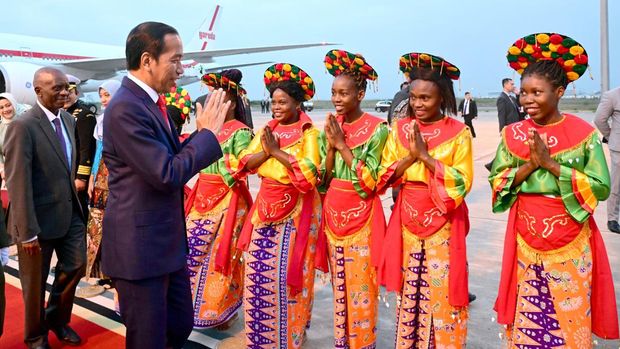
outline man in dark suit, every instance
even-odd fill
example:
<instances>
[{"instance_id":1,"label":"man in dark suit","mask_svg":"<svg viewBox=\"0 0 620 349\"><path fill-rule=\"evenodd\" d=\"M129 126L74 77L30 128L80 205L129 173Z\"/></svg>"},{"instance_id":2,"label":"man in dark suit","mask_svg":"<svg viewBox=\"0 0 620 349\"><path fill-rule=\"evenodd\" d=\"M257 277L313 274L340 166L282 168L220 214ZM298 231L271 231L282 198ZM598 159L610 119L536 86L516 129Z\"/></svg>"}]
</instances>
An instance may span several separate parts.
<instances>
[{"instance_id":1,"label":"man in dark suit","mask_svg":"<svg viewBox=\"0 0 620 349\"><path fill-rule=\"evenodd\" d=\"M508 78L504 78L502 81L503 90L497 100L496 104L498 112L499 126L500 133L505 126L523 120L523 118L519 112L519 106L516 98L511 95L513 91L514 87L514 83L512 79Z\"/></svg>"},{"instance_id":2,"label":"man in dark suit","mask_svg":"<svg viewBox=\"0 0 620 349\"><path fill-rule=\"evenodd\" d=\"M12 238L18 245L19 268L25 306L25 341L29 348L49 348L47 340L48 329L52 330L62 342L72 345L80 345L81 338L68 326L76 287L85 270L86 254L84 220L74 184L74 168L76 162L75 121L72 116L61 109L67 99L68 85L66 76L54 68L41 68L35 73L33 83L37 98L37 104L9 125L4 143L7 186L11 200L9 205L8 230ZM53 251L58 258L54 283L45 309L45 287Z\"/></svg>"},{"instance_id":3,"label":"man in dark suit","mask_svg":"<svg viewBox=\"0 0 620 349\"><path fill-rule=\"evenodd\" d=\"M181 348L191 332L193 325L190 285L186 267L187 246L183 205L183 187L190 178L222 156L221 149L215 135L219 132L230 104L223 102L225 94L221 89L214 92L204 108L197 106L196 122L197 130L183 145L179 143L177 134L166 113L165 102L161 94L169 91L183 71L181 61L183 53L181 39L175 29L163 23L145 22L132 29L126 41L126 55L128 75L106 109L103 157L109 172L109 194L103 224L102 259L103 272L111 278L118 292L122 319L127 329L126 348L133 349Z\"/></svg>"},{"instance_id":4,"label":"man in dark suit","mask_svg":"<svg viewBox=\"0 0 620 349\"><path fill-rule=\"evenodd\" d=\"M512 79L508 78L504 78L502 81L503 90L497 100L496 104L498 112L499 128L500 133L502 132L503 128L510 124L515 123L524 119L525 113L521 114L519 110L520 107L515 97L511 95L514 89L514 83ZM491 171L494 159L484 165L487 170Z\"/></svg>"},{"instance_id":5,"label":"man in dark suit","mask_svg":"<svg viewBox=\"0 0 620 349\"><path fill-rule=\"evenodd\" d=\"M75 185L83 212L84 217L88 220L89 211L88 206L88 202L89 198L87 189L96 148L96 140L93 136L94 130L97 122L95 117L96 109L95 105L90 105L78 99L79 95L78 86L81 81L73 75L67 75L69 86L69 93L68 100L63 108L75 118L76 126L77 165L74 171L76 175Z\"/></svg>"},{"instance_id":6,"label":"man in dark suit","mask_svg":"<svg viewBox=\"0 0 620 349\"><path fill-rule=\"evenodd\" d=\"M477 118L477 106L475 101L471 97L470 92L466 92L464 100L461 101L458 107L458 111L464 119L465 124L469 127L473 138L477 137L476 136L472 121L473 119Z\"/></svg>"}]
</instances>

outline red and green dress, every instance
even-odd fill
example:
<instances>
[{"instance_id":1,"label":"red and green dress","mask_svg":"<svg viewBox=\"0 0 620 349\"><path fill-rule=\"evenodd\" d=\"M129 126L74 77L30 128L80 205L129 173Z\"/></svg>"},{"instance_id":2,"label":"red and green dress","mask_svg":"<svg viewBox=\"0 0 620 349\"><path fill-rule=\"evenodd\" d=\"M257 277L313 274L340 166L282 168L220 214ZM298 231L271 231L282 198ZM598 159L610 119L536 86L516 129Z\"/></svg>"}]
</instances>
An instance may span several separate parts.
<instances>
[{"instance_id":1,"label":"red and green dress","mask_svg":"<svg viewBox=\"0 0 620 349\"><path fill-rule=\"evenodd\" d=\"M395 122L387 141L382 157L382 171L378 190L384 191L386 184L402 185L388 225L379 272L381 284L389 291L399 292L396 331L396 348L465 348L467 332L468 281L465 239L469 229L468 212L464 199L471 188L473 178L472 139L470 132L464 124L446 116L433 123L418 122L419 128L427 144L429 153L436 161L434 173L419 160L407 168L401 178L393 178L399 161L409 154L407 135L411 126L411 118L400 119Z\"/></svg>"},{"instance_id":2,"label":"red and green dress","mask_svg":"<svg viewBox=\"0 0 620 349\"><path fill-rule=\"evenodd\" d=\"M592 333L607 339L618 338L618 324L613 281L603 240L592 216L594 210L600 200L605 200L609 194L610 182L608 170L598 133L588 123L573 115L563 114L561 121L550 125L538 125L531 119L510 125L502 131L502 137L489 179L493 192L493 212L510 211L505 240L500 288L495 305L499 323L507 325L507 339L510 348L554 347L579 349L592 347ZM561 165L560 177L540 168L530 174L521 184L513 185L518 168L531 158L527 141L529 128L535 128L547 141L551 157Z\"/></svg>"},{"instance_id":3,"label":"red and green dress","mask_svg":"<svg viewBox=\"0 0 620 349\"><path fill-rule=\"evenodd\" d=\"M237 120L226 121L217 137L224 155L220 160L201 171L197 182L186 202L186 222L189 251L187 262L190 276L194 314L194 326L198 328L210 328L223 324L235 315L242 303L243 287L243 262L240 251L236 250L236 243L252 200L248 190L245 174L238 170L240 152L249 146L252 136L252 130Z\"/></svg>"},{"instance_id":4,"label":"red and green dress","mask_svg":"<svg viewBox=\"0 0 620 349\"><path fill-rule=\"evenodd\" d=\"M256 171L261 180L261 185L239 240L239 248L246 251L244 296L245 334L247 347L257 349L300 348L311 317L314 292L315 264L315 250L320 221L321 203L316 186L320 161L318 145L319 132L305 113L301 113L299 122L289 125L280 125L276 119L267 123L279 141L280 149L287 153L292 169L286 167L275 158L271 157L258 167ZM244 168L251 156L262 151L261 130L241 156L240 170Z\"/></svg>"},{"instance_id":5,"label":"red and green dress","mask_svg":"<svg viewBox=\"0 0 620 349\"><path fill-rule=\"evenodd\" d=\"M323 231L327 238L327 253L331 274L334 297L334 314L335 348L360 349L376 348L376 338L378 310L378 287L376 271L380 258L382 241L385 233L385 221L382 204L375 190L381 163L381 156L389 131L385 121L366 113L352 123L344 123L341 116L337 119L342 128L347 145L352 151L354 158L350 168L337 151L335 157L331 181L328 185L323 206ZM326 154L327 141L323 132L320 141L323 160Z\"/></svg>"}]
</instances>

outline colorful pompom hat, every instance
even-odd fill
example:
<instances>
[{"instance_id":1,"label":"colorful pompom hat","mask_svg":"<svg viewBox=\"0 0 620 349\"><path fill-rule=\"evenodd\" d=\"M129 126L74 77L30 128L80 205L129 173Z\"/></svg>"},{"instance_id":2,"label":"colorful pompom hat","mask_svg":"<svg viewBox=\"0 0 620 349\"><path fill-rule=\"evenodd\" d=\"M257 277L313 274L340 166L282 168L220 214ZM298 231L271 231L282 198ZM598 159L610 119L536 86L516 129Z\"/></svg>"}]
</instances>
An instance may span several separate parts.
<instances>
[{"instance_id":1,"label":"colorful pompom hat","mask_svg":"<svg viewBox=\"0 0 620 349\"><path fill-rule=\"evenodd\" d=\"M290 63L276 63L266 69L264 76L264 82L267 89L275 82L291 80L300 85L304 92L304 99L308 100L312 99L315 93L315 85L313 79L302 69Z\"/></svg>"},{"instance_id":2,"label":"colorful pompom hat","mask_svg":"<svg viewBox=\"0 0 620 349\"><path fill-rule=\"evenodd\" d=\"M330 74L336 77L345 71L350 71L359 73L368 80L375 81L378 77L378 75L374 69L369 65L361 54L356 54L341 50L334 49L327 52L324 59L324 63L326 68Z\"/></svg>"},{"instance_id":3,"label":"colorful pompom hat","mask_svg":"<svg viewBox=\"0 0 620 349\"><path fill-rule=\"evenodd\" d=\"M163 95L166 103L166 105L171 105L176 107L180 110L182 119L185 120L189 115L191 108L191 99L189 93L184 88L180 87L172 87L170 92L168 92Z\"/></svg>"},{"instance_id":4,"label":"colorful pompom hat","mask_svg":"<svg viewBox=\"0 0 620 349\"><path fill-rule=\"evenodd\" d=\"M508 49L507 58L510 67L521 74L526 67L531 63L541 60L553 60L560 64L565 70L569 83L578 79L585 73L588 68L588 56L585 50L580 44L570 37L556 33L534 33L519 39Z\"/></svg>"},{"instance_id":5,"label":"colorful pompom hat","mask_svg":"<svg viewBox=\"0 0 620 349\"><path fill-rule=\"evenodd\" d=\"M238 95L246 95L246 90L239 84L225 76L222 76L221 73L207 73L202 76L201 81L206 85L216 88L216 89L221 88L226 91L230 91L232 90Z\"/></svg>"},{"instance_id":6,"label":"colorful pompom hat","mask_svg":"<svg viewBox=\"0 0 620 349\"><path fill-rule=\"evenodd\" d=\"M408 76L412 70L419 68L427 68L436 71L441 75L453 80L459 80L460 76L460 70L453 64L447 61L441 57L426 53L416 52L411 52L401 56L399 62L399 68L404 74Z\"/></svg>"}]
</instances>

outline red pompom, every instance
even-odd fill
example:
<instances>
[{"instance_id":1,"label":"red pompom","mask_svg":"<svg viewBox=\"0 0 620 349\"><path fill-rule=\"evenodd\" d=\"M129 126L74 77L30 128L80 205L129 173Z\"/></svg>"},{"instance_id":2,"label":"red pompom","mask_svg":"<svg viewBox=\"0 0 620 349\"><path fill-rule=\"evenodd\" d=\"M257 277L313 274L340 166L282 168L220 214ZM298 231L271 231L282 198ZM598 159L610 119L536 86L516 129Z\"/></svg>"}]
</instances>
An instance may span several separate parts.
<instances>
[{"instance_id":1,"label":"red pompom","mask_svg":"<svg viewBox=\"0 0 620 349\"><path fill-rule=\"evenodd\" d=\"M558 34L554 34L550 36L550 41L552 44L559 45L562 43L563 39L564 38L560 35Z\"/></svg>"}]
</instances>

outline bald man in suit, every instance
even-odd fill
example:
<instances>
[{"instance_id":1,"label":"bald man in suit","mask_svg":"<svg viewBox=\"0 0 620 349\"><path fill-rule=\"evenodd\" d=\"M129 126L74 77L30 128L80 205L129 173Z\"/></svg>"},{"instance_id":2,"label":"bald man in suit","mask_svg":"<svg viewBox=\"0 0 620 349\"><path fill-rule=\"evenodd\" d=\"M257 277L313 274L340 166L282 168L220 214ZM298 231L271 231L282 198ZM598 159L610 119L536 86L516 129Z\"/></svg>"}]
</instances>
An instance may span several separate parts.
<instances>
[{"instance_id":1,"label":"bald man in suit","mask_svg":"<svg viewBox=\"0 0 620 349\"><path fill-rule=\"evenodd\" d=\"M68 84L66 75L55 68L41 68L34 75L33 83L38 102L31 109L14 120L8 127L4 144L7 185L10 199L8 221L8 231L18 247L19 268L25 307L25 342L29 348L48 349L48 330L52 330L63 344L80 345L81 339L69 326L76 286L85 272L86 250L84 219L74 183L76 160L75 122L72 116L61 109L66 101L68 94ZM46 307L44 307L46 282L50 267L51 258L54 251L58 258L54 282Z\"/></svg>"}]
</instances>

